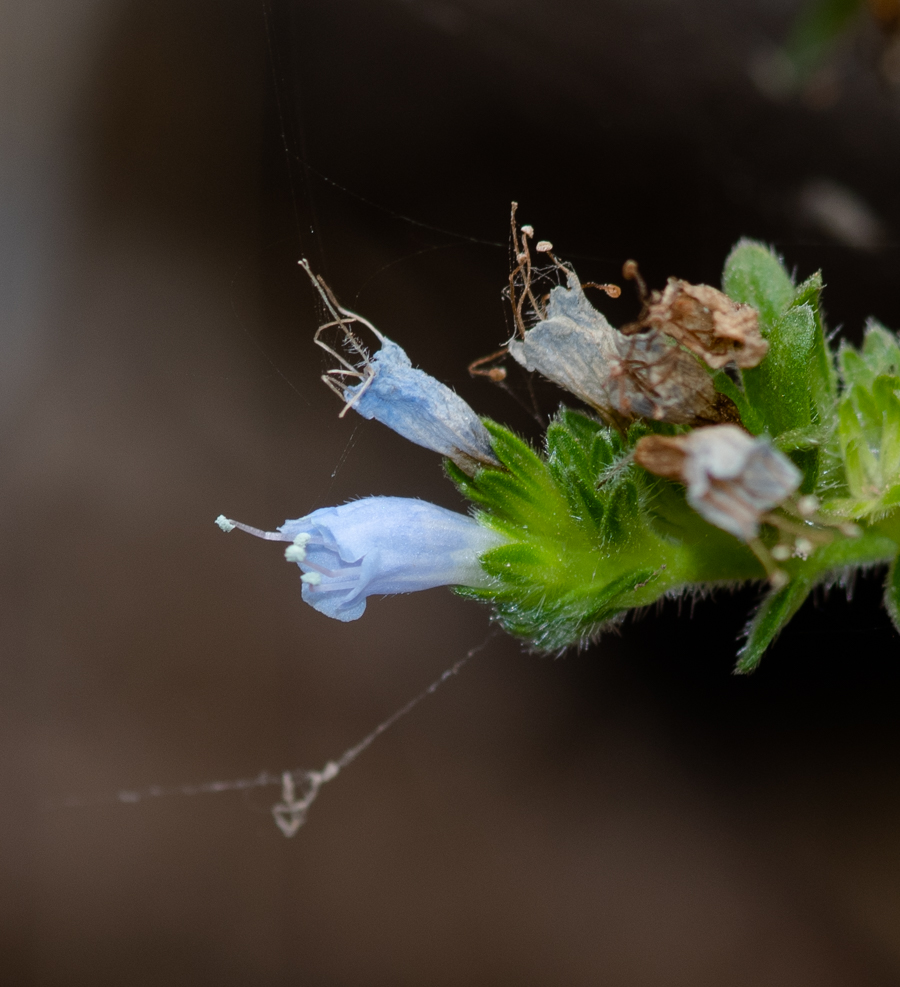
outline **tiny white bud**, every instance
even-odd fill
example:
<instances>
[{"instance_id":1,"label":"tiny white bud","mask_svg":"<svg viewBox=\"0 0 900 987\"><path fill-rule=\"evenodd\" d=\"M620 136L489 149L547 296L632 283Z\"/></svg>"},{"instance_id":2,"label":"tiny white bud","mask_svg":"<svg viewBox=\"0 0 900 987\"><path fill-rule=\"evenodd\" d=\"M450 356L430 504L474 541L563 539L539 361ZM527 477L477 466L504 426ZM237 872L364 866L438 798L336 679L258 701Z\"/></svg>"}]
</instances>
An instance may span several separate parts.
<instances>
[{"instance_id":1,"label":"tiny white bud","mask_svg":"<svg viewBox=\"0 0 900 987\"><path fill-rule=\"evenodd\" d=\"M305 583L312 586L317 586L322 582L322 578L321 574L315 571L311 571L301 576L301 582Z\"/></svg>"},{"instance_id":2,"label":"tiny white bud","mask_svg":"<svg viewBox=\"0 0 900 987\"><path fill-rule=\"evenodd\" d=\"M795 543L795 554L799 557L803 559L807 558L813 550L814 546L812 542L807 538L803 537L798 537Z\"/></svg>"},{"instance_id":3,"label":"tiny white bud","mask_svg":"<svg viewBox=\"0 0 900 987\"><path fill-rule=\"evenodd\" d=\"M778 544L772 548L771 553L772 557L778 561L785 561L790 557L791 553L789 546L782 544Z\"/></svg>"},{"instance_id":4,"label":"tiny white bud","mask_svg":"<svg viewBox=\"0 0 900 987\"><path fill-rule=\"evenodd\" d=\"M233 530L237 526L223 515L219 515L215 521L216 525L224 532L227 533Z\"/></svg>"},{"instance_id":5,"label":"tiny white bud","mask_svg":"<svg viewBox=\"0 0 900 987\"><path fill-rule=\"evenodd\" d=\"M806 495L799 498L797 502L797 509L801 516L808 517L815 513L819 506L818 498L813 495Z\"/></svg>"},{"instance_id":6,"label":"tiny white bud","mask_svg":"<svg viewBox=\"0 0 900 987\"><path fill-rule=\"evenodd\" d=\"M789 582L790 578L784 570L779 569L772 572L770 579L770 583L774 590L779 590L786 586Z\"/></svg>"}]
</instances>

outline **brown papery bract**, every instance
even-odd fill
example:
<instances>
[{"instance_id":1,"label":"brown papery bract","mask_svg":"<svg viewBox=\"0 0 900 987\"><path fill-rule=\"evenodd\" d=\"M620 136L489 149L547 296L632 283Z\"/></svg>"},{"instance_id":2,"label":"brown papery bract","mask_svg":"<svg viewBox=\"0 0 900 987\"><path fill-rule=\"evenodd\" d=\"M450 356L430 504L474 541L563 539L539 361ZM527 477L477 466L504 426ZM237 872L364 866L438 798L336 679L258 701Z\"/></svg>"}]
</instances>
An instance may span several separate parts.
<instances>
[{"instance_id":1,"label":"brown papery bract","mask_svg":"<svg viewBox=\"0 0 900 987\"><path fill-rule=\"evenodd\" d=\"M747 305L737 304L721 291L708 285L693 285L680 279L670 278L664 291L651 294L642 317L633 329L650 328L662 332L700 357L712 368L718 369L733 361L740 368L752 368L760 363L768 351L768 344L760 333L757 310Z\"/></svg>"}]
</instances>

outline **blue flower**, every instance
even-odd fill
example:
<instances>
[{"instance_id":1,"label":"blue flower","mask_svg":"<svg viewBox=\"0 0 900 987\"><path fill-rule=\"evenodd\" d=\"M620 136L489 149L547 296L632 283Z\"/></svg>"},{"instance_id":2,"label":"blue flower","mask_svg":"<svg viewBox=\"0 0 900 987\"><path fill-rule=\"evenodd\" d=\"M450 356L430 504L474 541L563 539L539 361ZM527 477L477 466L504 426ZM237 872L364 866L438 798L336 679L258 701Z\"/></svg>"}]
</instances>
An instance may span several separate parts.
<instances>
[{"instance_id":1,"label":"blue flower","mask_svg":"<svg viewBox=\"0 0 900 987\"><path fill-rule=\"evenodd\" d=\"M343 400L365 418L378 420L412 442L448 457L471 475L481 465L500 466L493 453L489 434L473 409L451 389L423 371L413 367L405 351L397 344L382 335L380 348L363 367L363 380L356 385L343 387Z\"/></svg>"},{"instance_id":2,"label":"blue flower","mask_svg":"<svg viewBox=\"0 0 900 987\"><path fill-rule=\"evenodd\" d=\"M318 327L314 341L339 362L339 366L321 378L347 403L340 416L352 407L365 418L378 420L410 441L448 457L471 476L483 465L498 467L499 463L493 452L489 434L473 409L451 389L423 371L413 367L405 351L378 331L369 321L340 305L323 279L314 275L307 261L301 259L301 263L318 291L332 319ZM365 327L379 340L381 347L372 357L351 329L355 323ZM341 347L351 355L349 360L321 338L326 330L340 330Z\"/></svg>"},{"instance_id":3,"label":"blue flower","mask_svg":"<svg viewBox=\"0 0 900 987\"><path fill-rule=\"evenodd\" d=\"M286 560L297 563L303 572L302 598L321 613L342 621L356 620L365 612L367 596L411 592L443 585L486 586L489 580L479 563L480 554L501 544L505 539L468 517L421 500L393 497L369 497L336 507L322 508L302 518L285 522L275 533L262 531L220 516L216 522L226 532L236 527L265 539L290 543L285 552Z\"/></svg>"}]
</instances>

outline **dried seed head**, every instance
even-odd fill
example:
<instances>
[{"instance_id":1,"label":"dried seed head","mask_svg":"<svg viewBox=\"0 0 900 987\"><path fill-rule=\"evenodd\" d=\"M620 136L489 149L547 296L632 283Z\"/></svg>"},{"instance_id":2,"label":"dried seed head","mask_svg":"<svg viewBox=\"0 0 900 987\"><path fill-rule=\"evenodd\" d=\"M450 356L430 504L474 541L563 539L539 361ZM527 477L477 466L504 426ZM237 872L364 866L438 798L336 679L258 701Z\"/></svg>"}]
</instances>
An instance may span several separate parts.
<instances>
[{"instance_id":1,"label":"dried seed head","mask_svg":"<svg viewBox=\"0 0 900 987\"><path fill-rule=\"evenodd\" d=\"M801 480L801 473L784 455L772 447L766 439L753 437L734 425L718 425L675 437L647 436L638 441L634 451L634 461L652 473L680 481L687 486L687 501L706 520L745 541L750 541L758 535L761 516L795 492Z\"/></svg>"},{"instance_id":2,"label":"dried seed head","mask_svg":"<svg viewBox=\"0 0 900 987\"><path fill-rule=\"evenodd\" d=\"M762 337L758 325L758 312L750 306L737 304L722 292L708 285L696 285L671 277L663 293L653 292L638 326L652 328L667 335L703 359L710 367L718 369L732 361L740 368L756 367L767 354L768 344Z\"/></svg>"}]
</instances>

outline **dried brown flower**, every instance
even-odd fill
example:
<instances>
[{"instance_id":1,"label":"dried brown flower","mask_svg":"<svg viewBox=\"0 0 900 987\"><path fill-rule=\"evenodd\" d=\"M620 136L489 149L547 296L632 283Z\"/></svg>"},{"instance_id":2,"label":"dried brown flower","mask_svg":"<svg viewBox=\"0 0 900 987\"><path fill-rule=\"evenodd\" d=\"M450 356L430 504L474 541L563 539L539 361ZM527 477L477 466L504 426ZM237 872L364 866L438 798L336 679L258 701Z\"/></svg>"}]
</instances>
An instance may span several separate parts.
<instances>
[{"instance_id":1,"label":"dried brown flower","mask_svg":"<svg viewBox=\"0 0 900 987\"><path fill-rule=\"evenodd\" d=\"M585 296L583 287L596 288L615 298L621 294L618 285L591 283L582 285L572 268L556 259L550 241L538 241L534 249L551 261L553 267L538 269L533 266L530 243L536 234L529 225L519 227L516 219L517 203L512 204L511 220L513 264L508 292L516 333L502 350L473 362L468 369L472 374L487 377L503 386L507 372L495 362L508 354L527 370L536 371L574 395L598 412L603 420L622 430L635 419L650 419L667 423L699 425L741 421L732 400L716 391L711 378L695 356L649 324L634 324L625 332L615 329ZM544 296L534 285L548 274L565 276L566 286L558 284ZM626 276L636 277L647 296L635 264L626 265Z\"/></svg>"},{"instance_id":2,"label":"dried brown flower","mask_svg":"<svg viewBox=\"0 0 900 987\"><path fill-rule=\"evenodd\" d=\"M735 303L724 293L708 285L693 285L677 278L669 278L667 286L662 293L655 291L650 294L640 320L625 331L637 332L649 328L662 332L702 358L711 368L719 369L732 361L740 368L756 367L766 355L769 346L759 331L757 311L750 306ZM622 270L626 277L635 278L645 293L636 264L630 260Z\"/></svg>"}]
</instances>

